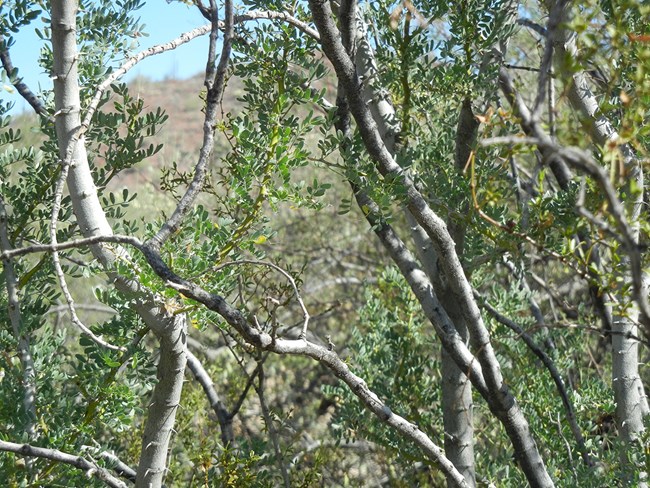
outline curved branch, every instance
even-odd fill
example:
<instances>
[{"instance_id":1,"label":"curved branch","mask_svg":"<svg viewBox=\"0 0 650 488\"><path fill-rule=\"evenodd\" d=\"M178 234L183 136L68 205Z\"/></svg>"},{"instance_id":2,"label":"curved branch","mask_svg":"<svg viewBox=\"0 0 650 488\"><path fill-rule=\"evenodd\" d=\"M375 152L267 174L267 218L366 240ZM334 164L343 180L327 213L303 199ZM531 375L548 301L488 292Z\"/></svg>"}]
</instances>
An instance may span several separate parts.
<instances>
[{"instance_id":1,"label":"curved branch","mask_svg":"<svg viewBox=\"0 0 650 488\"><path fill-rule=\"evenodd\" d=\"M392 427L403 436L415 442L430 459L438 464L452 479L457 480L459 486L466 486L464 479L449 460L444 456L442 449L432 442L430 438L415 425L395 413L368 388L364 380L352 373L347 365L334 351L303 339L289 340L274 337L251 326L241 312L230 305L221 296L210 293L197 285L178 276L167 266L155 250L133 237L132 236L101 236L79 240L74 243L64 243L57 245L30 246L29 252L52 252L56 249L76 247L83 245L91 245L101 242L117 242L131 245L143 254L156 274L166 281L166 285L201 303L209 309L218 313L253 346L279 354L308 356L322 363L339 378L346 383L363 404L383 422ZM22 250L22 254L27 254L27 248ZM190 354L185 353L189 361Z\"/></svg>"},{"instance_id":2,"label":"curved branch","mask_svg":"<svg viewBox=\"0 0 650 488\"><path fill-rule=\"evenodd\" d=\"M475 291L475 296L481 301L483 308L499 322L514 331L524 342L527 346L542 362L549 372L555 384L565 409L566 413L566 419L571 429L584 462L588 466L594 466L595 464L586 447L584 438L577 421L573 404L568 394L560 373L551 358L538 346L530 335L520 326L510 319L502 315L485 300L481 297L479 293Z\"/></svg>"},{"instance_id":3,"label":"curved branch","mask_svg":"<svg viewBox=\"0 0 650 488\"><path fill-rule=\"evenodd\" d=\"M223 317L249 344L260 349L280 354L308 356L322 363L347 385L366 407L382 421L392 427L401 435L417 444L427 457L438 464L449 477L457 482L458 486L466 486L464 478L444 455L442 449L432 442L430 438L415 425L395 413L368 388L364 380L354 374L343 360L333 351L303 339L289 340L278 338L252 326L241 312L233 307L221 296L208 292L199 286L180 277L174 273L151 247L144 245L139 248L156 274L165 281L166 285L197 301Z\"/></svg>"},{"instance_id":4,"label":"curved branch","mask_svg":"<svg viewBox=\"0 0 650 488\"><path fill-rule=\"evenodd\" d=\"M16 69L13 65L9 52L8 47L3 35L0 34L0 61L11 82L18 92L28 103L34 110L39 115L53 122L53 118L48 114L44 104L38 96L24 83L22 78L17 77Z\"/></svg>"},{"instance_id":5,"label":"curved branch","mask_svg":"<svg viewBox=\"0 0 650 488\"><path fill-rule=\"evenodd\" d=\"M272 20L281 20L295 27L315 40L320 42L320 34L306 23L285 12L253 10L244 14L235 16L235 23L240 23L246 21L265 19Z\"/></svg>"}]
</instances>

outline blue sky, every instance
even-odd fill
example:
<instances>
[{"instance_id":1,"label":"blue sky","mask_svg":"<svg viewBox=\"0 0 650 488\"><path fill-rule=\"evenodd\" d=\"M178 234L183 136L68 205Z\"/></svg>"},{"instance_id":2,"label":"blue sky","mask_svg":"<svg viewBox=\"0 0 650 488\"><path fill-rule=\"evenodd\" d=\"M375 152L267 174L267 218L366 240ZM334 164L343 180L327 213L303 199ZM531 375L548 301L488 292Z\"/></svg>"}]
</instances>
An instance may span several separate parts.
<instances>
[{"instance_id":1,"label":"blue sky","mask_svg":"<svg viewBox=\"0 0 650 488\"><path fill-rule=\"evenodd\" d=\"M140 37L141 49L172 40L184 32L207 23L195 7L190 7L178 2L169 3L165 0L147 0L142 8L136 12L150 37ZM144 60L130 71L125 77L126 81L140 75L156 80L168 78L188 78L204 70L206 61L208 40L207 36L202 36L172 51L157 55ZM51 80L36 63L41 43L31 26L15 37L15 43L10 50L12 61L27 84L35 91L41 86L51 88ZM4 101L11 101L15 103L12 113L16 114L30 108L17 93L10 93L3 89L0 92L0 98Z\"/></svg>"}]
</instances>

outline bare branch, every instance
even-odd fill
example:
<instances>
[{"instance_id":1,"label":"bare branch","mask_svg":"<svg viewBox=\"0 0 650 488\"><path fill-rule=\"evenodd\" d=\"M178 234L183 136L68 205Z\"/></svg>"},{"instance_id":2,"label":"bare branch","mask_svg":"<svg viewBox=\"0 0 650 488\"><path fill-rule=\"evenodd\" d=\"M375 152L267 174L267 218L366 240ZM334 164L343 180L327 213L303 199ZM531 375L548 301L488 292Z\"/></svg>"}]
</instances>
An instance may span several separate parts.
<instances>
[{"instance_id":1,"label":"bare branch","mask_svg":"<svg viewBox=\"0 0 650 488\"><path fill-rule=\"evenodd\" d=\"M320 34L306 23L285 12L253 10L244 14L235 16L235 23L239 23L247 21L263 19L276 20L281 20L295 27L312 38L318 41L320 40Z\"/></svg>"},{"instance_id":2,"label":"bare branch","mask_svg":"<svg viewBox=\"0 0 650 488\"><path fill-rule=\"evenodd\" d=\"M53 118L48 113L42 100L24 83L23 79L16 76L16 69L13 65L8 49L7 42L4 38L4 36L0 34L0 61L7 75L18 92L29 104L37 114L53 122Z\"/></svg>"},{"instance_id":3,"label":"bare branch","mask_svg":"<svg viewBox=\"0 0 650 488\"><path fill-rule=\"evenodd\" d=\"M0 440L0 451L11 452L22 456L37 457L71 465L85 471L88 476L93 476L102 481L108 486L112 488L126 488L126 484L113 476L104 468L98 466L82 457L70 454L57 450L33 446L26 444L17 444Z\"/></svg>"},{"instance_id":4,"label":"bare branch","mask_svg":"<svg viewBox=\"0 0 650 488\"><path fill-rule=\"evenodd\" d=\"M282 274L290 283L293 289L300 307L303 313L303 324L300 337L306 340L307 331L310 315L300 294L297 284L291 275L286 271L280 267L272 263L266 261L252 260L237 260L239 261L230 262L222 264L215 268L215 271L225 267L245 264L249 264L269 267Z\"/></svg>"},{"instance_id":5,"label":"bare branch","mask_svg":"<svg viewBox=\"0 0 650 488\"><path fill-rule=\"evenodd\" d=\"M307 356L319 361L327 367L340 379L345 382L366 407L382 421L392 427L401 435L417 444L427 457L438 464L444 471L458 481L458 486L466 486L463 478L444 455L442 449L433 443L429 437L416 426L395 413L369 389L363 380L350 371L348 366L334 351L302 339L294 340L287 340L275 337L251 325L240 311L231 306L223 297L206 291L194 283L185 280L174 273L154 250L142 245L141 249L152 268L166 283L170 287L197 301L220 315L250 344L261 349L280 354Z\"/></svg>"},{"instance_id":6,"label":"bare branch","mask_svg":"<svg viewBox=\"0 0 650 488\"><path fill-rule=\"evenodd\" d=\"M77 310L86 310L94 312L103 313L113 315L117 313L113 308L106 306L90 304L80 304L78 303L75 305ZM45 313L45 315L52 314L59 314L68 310L67 306L60 305L48 309Z\"/></svg>"},{"instance_id":7,"label":"bare branch","mask_svg":"<svg viewBox=\"0 0 650 488\"><path fill-rule=\"evenodd\" d=\"M483 139L479 143L479 145L485 147L493 145L539 145L540 140L534 137L527 137L522 135L518 135L500 136Z\"/></svg>"},{"instance_id":8,"label":"bare branch","mask_svg":"<svg viewBox=\"0 0 650 488\"><path fill-rule=\"evenodd\" d=\"M137 248L142 246L142 242L138 239L134 237L125 235L99 235L90 237L77 239L60 243L38 244L9 250L5 250L0 253L0 259L12 258L34 253L54 252L83 247L90 246L101 243L111 243L128 244Z\"/></svg>"},{"instance_id":9,"label":"bare branch","mask_svg":"<svg viewBox=\"0 0 650 488\"><path fill-rule=\"evenodd\" d=\"M203 389L209 402L217 417L221 430L221 439L224 445L228 445L234 441L234 435L232 425L232 418L229 414L215 389L211 378L201 363L189 349L186 351L187 357L187 365L190 370Z\"/></svg>"},{"instance_id":10,"label":"bare branch","mask_svg":"<svg viewBox=\"0 0 650 488\"><path fill-rule=\"evenodd\" d=\"M501 314L495 309L475 291L475 296L480 300L483 307L488 312L500 323L506 326L515 332L518 336L522 338L527 347L540 359L549 372L556 386L565 409L566 415L566 419L574 436L578 449L581 453L585 465L590 466L594 466L595 464L589 453L585 443L584 437L576 419L575 410L572 402L567 391L560 373L552 360L523 328L513 321Z\"/></svg>"},{"instance_id":11,"label":"bare branch","mask_svg":"<svg viewBox=\"0 0 650 488\"><path fill-rule=\"evenodd\" d=\"M119 459L116 455L107 451L104 451L99 454L99 457L106 459L108 462L108 464L113 466L113 470L121 477L127 479L128 481L135 482L136 476L136 471L132 468Z\"/></svg>"}]
</instances>

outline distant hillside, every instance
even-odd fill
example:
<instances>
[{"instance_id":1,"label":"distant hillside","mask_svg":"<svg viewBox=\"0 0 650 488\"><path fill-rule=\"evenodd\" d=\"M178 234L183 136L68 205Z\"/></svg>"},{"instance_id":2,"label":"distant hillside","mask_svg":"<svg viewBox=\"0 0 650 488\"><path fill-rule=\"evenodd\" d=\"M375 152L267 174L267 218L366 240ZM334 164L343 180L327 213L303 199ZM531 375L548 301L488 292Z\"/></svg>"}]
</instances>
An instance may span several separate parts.
<instances>
[{"instance_id":1,"label":"distant hillside","mask_svg":"<svg viewBox=\"0 0 650 488\"><path fill-rule=\"evenodd\" d=\"M155 81L140 77L129 82L132 97L141 97L145 102L145 111L154 111L159 107L165 111L169 118L156 135L146 143L163 144L162 150L145 162L144 166L124 173L115 180L112 187L116 188L125 184L139 191L147 184L157 185L160 177L160 169L176 162L179 168L188 170L196 163L203 136L203 118L201 94L204 90L202 73L187 79L170 79ZM231 79L224 95L223 106L225 112L231 111L238 103L236 99L241 89L241 83L235 79Z\"/></svg>"}]
</instances>

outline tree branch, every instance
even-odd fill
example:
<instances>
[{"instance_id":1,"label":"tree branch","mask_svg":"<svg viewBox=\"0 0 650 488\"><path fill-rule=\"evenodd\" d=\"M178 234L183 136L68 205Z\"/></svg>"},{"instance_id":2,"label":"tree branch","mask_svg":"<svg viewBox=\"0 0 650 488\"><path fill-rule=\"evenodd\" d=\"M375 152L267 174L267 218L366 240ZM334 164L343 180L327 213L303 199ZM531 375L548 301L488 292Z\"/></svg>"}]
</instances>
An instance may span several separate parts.
<instances>
[{"instance_id":1,"label":"tree branch","mask_svg":"<svg viewBox=\"0 0 650 488\"><path fill-rule=\"evenodd\" d=\"M202 188L207 172L208 163L214 147L214 135L219 107L225 86L225 78L230 58L234 33L233 5L231 0L225 0L225 20L223 26L224 33L223 44L218 64L216 64L216 45L219 26L216 7L212 9L212 27L210 35L210 44L204 84L207 88L205 114L203 125L203 142L199 154L199 158L194 170L194 176L186 191L178 203L173 213L150 240L151 245L159 249L170 236L177 230L191 209Z\"/></svg>"},{"instance_id":2,"label":"tree branch","mask_svg":"<svg viewBox=\"0 0 650 488\"><path fill-rule=\"evenodd\" d=\"M553 483L544 465L526 420L504 381L486 329L475 301L469 284L444 221L431 209L408 175L396 162L384 144L371 114L362 95L362 86L353 63L341 42L332 14L329 2L324 0L310 0L309 5L317 28L320 34L323 50L333 65L339 80L345 90L345 94L366 149L376 164L379 171L384 177L389 177L404 188L406 205L433 243L449 287L470 330L471 343L477 355L489 391L493 393L490 397L490 407L502 422L512 441L515 453L530 483L536 486L551 487Z\"/></svg>"},{"instance_id":3,"label":"tree branch","mask_svg":"<svg viewBox=\"0 0 650 488\"><path fill-rule=\"evenodd\" d=\"M619 198L618 193L604 169L593 160L591 156L581 149L573 147L564 147L554 142L533 117L515 90L511 80L505 69L501 68L499 75L499 79L503 92L510 101L521 120L522 127L526 133L536 139L537 145L545 160L553 167L553 163L562 162L561 166L555 168L568 165L585 173L593 178L601 189L608 204L609 212L613 218L619 231L618 240L623 244L630 259L630 271L633 287L633 296L639 307L640 313L640 322L644 325L646 334L650 334L650 305L644 291L642 262L640 250L635 229L628 222L624 206ZM570 173L560 172L558 180L563 187L567 186L571 178Z\"/></svg>"},{"instance_id":4,"label":"tree branch","mask_svg":"<svg viewBox=\"0 0 650 488\"><path fill-rule=\"evenodd\" d=\"M555 384L565 409L566 415L565 417L570 427L581 455L586 466L594 466L595 464L586 447L584 438L577 421L573 404L568 394L560 373L552 360L535 342L531 336L523 328L513 321L501 314L476 292L475 295L481 302L483 308L499 322L514 331L524 342L527 346L542 362L550 374Z\"/></svg>"},{"instance_id":5,"label":"tree branch","mask_svg":"<svg viewBox=\"0 0 650 488\"><path fill-rule=\"evenodd\" d=\"M225 447L234 441L234 435L232 425L232 419L215 389L211 378L197 357L189 350L189 349L186 351L187 357L187 366L203 389L209 402L217 417L221 431L221 439Z\"/></svg>"},{"instance_id":6,"label":"tree branch","mask_svg":"<svg viewBox=\"0 0 650 488\"><path fill-rule=\"evenodd\" d=\"M158 366L158 382L154 389L144 432L136 486L161 485L164 473L168 446L184 380L187 316L168 314L159 297L146 290L135 280L121 276L111 271L115 259L129 257L124 249L111 250L96 245L91 247L91 251L108 272L118 290L129 295L134 308L148 327L156 334L160 342L160 360ZM59 154L63 162L60 181L67 177L70 196L78 225L85 237L112 235L112 231L98 197L90 169L83 134L88 129L94 108L90 107L82 124L80 113L80 93L77 66L76 29L77 3L65 0L52 0L52 43L54 58L53 71L56 117L55 123L59 147ZM55 226L62 192L57 192L53 210L51 228Z\"/></svg>"},{"instance_id":7,"label":"tree branch","mask_svg":"<svg viewBox=\"0 0 650 488\"><path fill-rule=\"evenodd\" d=\"M28 103L34 110L39 115L53 122L53 118L48 113L43 103L37 95L24 83L22 78L17 77L16 69L13 65L9 52L8 46L4 36L0 34L0 61L11 82L18 92Z\"/></svg>"},{"instance_id":8,"label":"tree branch","mask_svg":"<svg viewBox=\"0 0 650 488\"><path fill-rule=\"evenodd\" d=\"M438 464L445 472L459 481L459 486L465 486L463 478L443 454L442 450L431 441L428 436L416 426L395 413L369 389L363 380L351 372L347 364L339 358L335 352L302 339L294 340L287 340L275 337L250 325L242 313L233 307L222 297L204 290L199 286L180 277L171 270L154 250L142 245L141 250L155 273L165 281L166 285L201 303L209 309L219 314L252 346L279 354L308 356L322 363L347 385L366 407L382 421L392 427L401 435L417 444L427 457Z\"/></svg>"},{"instance_id":9,"label":"tree branch","mask_svg":"<svg viewBox=\"0 0 650 488\"><path fill-rule=\"evenodd\" d=\"M108 486L112 488L126 488L127 485L113 476L104 468L98 466L82 457L70 454L57 450L33 446L26 444L17 444L0 440L0 451L11 452L22 456L37 457L71 465L85 471L88 476L93 476L102 481Z\"/></svg>"},{"instance_id":10,"label":"tree branch","mask_svg":"<svg viewBox=\"0 0 650 488\"><path fill-rule=\"evenodd\" d=\"M131 482L135 482L136 476L136 471L132 468L119 459L115 454L106 451L102 451L98 456L107 460L109 464L113 466L112 468L119 476L124 478Z\"/></svg>"}]
</instances>

